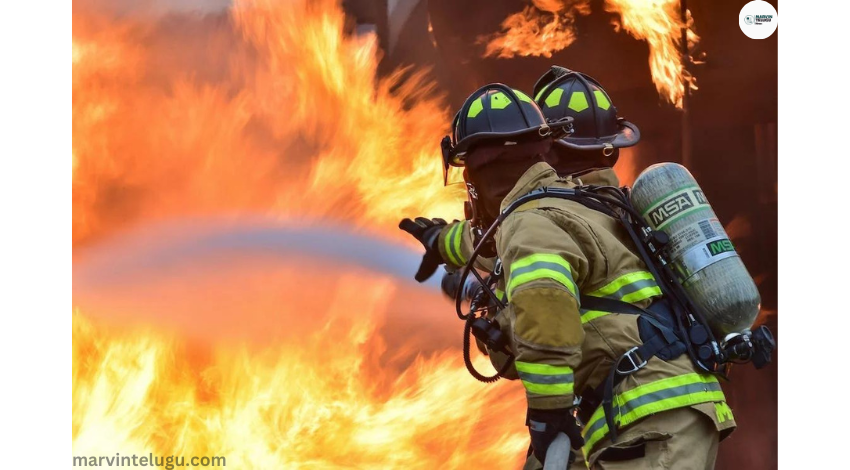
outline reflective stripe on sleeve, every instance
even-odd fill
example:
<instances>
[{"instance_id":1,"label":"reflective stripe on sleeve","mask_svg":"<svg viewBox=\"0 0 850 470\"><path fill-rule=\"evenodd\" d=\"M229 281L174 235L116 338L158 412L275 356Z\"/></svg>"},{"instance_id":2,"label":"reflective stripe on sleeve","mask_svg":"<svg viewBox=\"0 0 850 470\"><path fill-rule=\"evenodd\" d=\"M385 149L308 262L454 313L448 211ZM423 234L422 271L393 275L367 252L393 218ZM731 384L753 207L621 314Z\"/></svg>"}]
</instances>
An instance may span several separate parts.
<instances>
[{"instance_id":1,"label":"reflective stripe on sleeve","mask_svg":"<svg viewBox=\"0 0 850 470\"><path fill-rule=\"evenodd\" d=\"M524 284L535 280L547 278L562 284L578 302L578 289L573 279L571 266L565 259L558 255L540 253L527 256L512 263L510 269L510 275L507 287L508 302L510 301L516 288Z\"/></svg>"},{"instance_id":2,"label":"reflective stripe on sleeve","mask_svg":"<svg viewBox=\"0 0 850 470\"><path fill-rule=\"evenodd\" d=\"M449 230L444 240L444 245L445 251L449 258L448 261L457 266L462 266L466 264L466 260L462 252L461 246L463 229L467 221L462 221L461 223L457 224Z\"/></svg>"},{"instance_id":3,"label":"reflective stripe on sleeve","mask_svg":"<svg viewBox=\"0 0 850 470\"><path fill-rule=\"evenodd\" d=\"M526 389L529 394L549 396L556 395L567 395L573 393L573 384L574 378L572 368L564 366L555 366L547 364L516 361L515 363L516 369L521 380Z\"/></svg>"}]
</instances>

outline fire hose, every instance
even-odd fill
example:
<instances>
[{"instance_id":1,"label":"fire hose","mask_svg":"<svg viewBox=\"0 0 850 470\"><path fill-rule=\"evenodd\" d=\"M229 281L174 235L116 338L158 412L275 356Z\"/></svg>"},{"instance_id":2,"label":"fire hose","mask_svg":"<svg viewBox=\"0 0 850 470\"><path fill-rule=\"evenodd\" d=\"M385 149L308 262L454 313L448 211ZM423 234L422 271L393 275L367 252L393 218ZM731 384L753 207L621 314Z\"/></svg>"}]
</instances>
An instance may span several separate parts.
<instances>
[{"instance_id":1,"label":"fire hose","mask_svg":"<svg viewBox=\"0 0 850 470\"><path fill-rule=\"evenodd\" d=\"M545 462L543 470L563 470L568 468L570 452L570 438L563 432L557 434L557 435L547 450Z\"/></svg>"}]
</instances>

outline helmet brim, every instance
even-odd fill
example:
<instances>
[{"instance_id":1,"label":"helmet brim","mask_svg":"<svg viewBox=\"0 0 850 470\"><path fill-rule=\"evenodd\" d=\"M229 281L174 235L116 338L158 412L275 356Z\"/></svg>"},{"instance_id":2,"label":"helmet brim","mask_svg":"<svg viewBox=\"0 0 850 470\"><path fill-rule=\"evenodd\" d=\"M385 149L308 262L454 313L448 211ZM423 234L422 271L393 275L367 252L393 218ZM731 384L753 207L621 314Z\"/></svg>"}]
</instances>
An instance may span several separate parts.
<instances>
[{"instance_id":1,"label":"helmet brim","mask_svg":"<svg viewBox=\"0 0 850 470\"><path fill-rule=\"evenodd\" d=\"M572 137L568 136L557 140L555 145L561 145L571 149L584 151L589 150L600 150L606 148L622 148L634 146L640 141L641 134L637 126L625 120L622 119L618 121L619 131L617 134L597 138L591 137Z\"/></svg>"},{"instance_id":2,"label":"helmet brim","mask_svg":"<svg viewBox=\"0 0 850 470\"><path fill-rule=\"evenodd\" d=\"M465 155L477 145L486 144L494 144L512 142L516 143L549 138L553 134L563 133L567 129L571 129L572 123L572 117L556 122L510 132L480 132L469 136L463 139L449 151L449 161L452 166L463 166L463 164L456 161L465 159Z\"/></svg>"}]
</instances>

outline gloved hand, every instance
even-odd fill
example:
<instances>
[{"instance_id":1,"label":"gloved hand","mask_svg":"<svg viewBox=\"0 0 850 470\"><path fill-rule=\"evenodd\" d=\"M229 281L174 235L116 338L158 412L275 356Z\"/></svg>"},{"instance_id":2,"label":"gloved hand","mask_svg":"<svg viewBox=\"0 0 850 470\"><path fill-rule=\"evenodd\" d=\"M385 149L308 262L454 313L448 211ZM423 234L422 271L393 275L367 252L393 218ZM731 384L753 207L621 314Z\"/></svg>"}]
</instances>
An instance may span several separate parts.
<instances>
[{"instance_id":1,"label":"gloved hand","mask_svg":"<svg viewBox=\"0 0 850 470\"><path fill-rule=\"evenodd\" d=\"M581 448L584 444L580 428L575 418L571 413L572 409L560 409L548 410L528 409L526 424L529 428L533 452L536 458L543 464L548 448L559 432L563 432L569 437L571 447L576 450ZM571 456L571 462L575 456Z\"/></svg>"},{"instance_id":2,"label":"gloved hand","mask_svg":"<svg viewBox=\"0 0 850 470\"><path fill-rule=\"evenodd\" d=\"M447 225L446 221L438 218L434 219L429 219L421 217L417 217L414 221L408 218L403 219L399 224L399 228L407 232L422 243L426 251L415 277L418 282L423 282L429 278L436 270L439 265L444 263L438 248L438 239L440 231Z\"/></svg>"}]
</instances>

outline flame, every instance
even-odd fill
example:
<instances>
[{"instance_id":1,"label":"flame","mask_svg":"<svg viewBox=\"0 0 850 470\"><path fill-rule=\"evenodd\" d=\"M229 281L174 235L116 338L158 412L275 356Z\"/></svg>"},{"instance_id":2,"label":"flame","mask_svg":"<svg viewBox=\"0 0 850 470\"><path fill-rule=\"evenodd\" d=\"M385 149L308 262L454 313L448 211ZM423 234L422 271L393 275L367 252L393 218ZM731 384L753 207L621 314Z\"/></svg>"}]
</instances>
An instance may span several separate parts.
<instances>
[{"instance_id":1,"label":"flame","mask_svg":"<svg viewBox=\"0 0 850 470\"><path fill-rule=\"evenodd\" d=\"M688 51L693 50L700 38L693 30L693 20L688 9L686 25L681 20L679 0L605 0L604 7L605 11L618 14L620 18L612 20L617 31L624 30L637 39L646 41L649 46L649 62L652 79L660 96L677 107L682 109L685 90L697 90L696 79L683 65L681 50L681 29L687 26ZM570 46L576 38L574 26L576 15L590 15L590 5L588 0L534 0L532 5L526 6L522 11L508 16L502 23L500 32L488 37L482 37L481 41L486 43L485 57L543 56L549 58L554 53Z\"/></svg>"},{"instance_id":2,"label":"flame","mask_svg":"<svg viewBox=\"0 0 850 470\"><path fill-rule=\"evenodd\" d=\"M605 10L621 15L619 22L614 20L615 28L619 31L621 27L638 40L646 40L649 45L649 63L653 81L660 96L678 108L682 108L685 89L697 90L696 81L683 65L683 59L681 51L681 30L687 26L688 51L692 50L700 39L693 31L693 21L689 9L687 13L687 24L682 24L679 0L655 0L651 1L633 0L606 0Z\"/></svg>"},{"instance_id":3,"label":"flame","mask_svg":"<svg viewBox=\"0 0 850 470\"><path fill-rule=\"evenodd\" d=\"M638 163L639 161L639 147L628 147L619 150L619 156L617 162L614 166L613 169L621 185L627 186L631 186L639 173Z\"/></svg>"},{"instance_id":4,"label":"flame","mask_svg":"<svg viewBox=\"0 0 850 470\"><path fill-rule=\"evenodd\" d=\"M449 118L442 96L422 72L400 70L384 78L377 78L378 50L375 35L351 36L344 34L345 16L333 0L280 2L237 0L224 21L209 17L185 16L186 26L202 30L202 37L188 38L179 23L131 17L111 18L95 11L75 11L73 46L73 152L76 162L73 185L74 243L80 243L145 220L216 213L258 212L280 217L336 218L361 227L377 229L394 227L399 215L461 216L462 188L442 188L438 136L446 134Z\"/></svg>"},{"instance_id":5,"label":"flame","mask_svg":"<svg viewBox=\"0 0 850 470\"><path fill-rule=\"evenodd\" d=\"M590 11L589 0L533 0L533 5L528 5L521 11L508 16L501 24L501 32L488 37L479 38L480 43L486 42L485 57L511 58L515 56L541 56L549 58L555 52L569 47L575 39L574 23L576 15L588 15Z\"/></svg>"},{"instance_id":6,"label":"flame","mask_svg":"<svg viewBox=\"0 0 850 470\"><path fill-rule=\"evenodd\" d=\"M75 3L73 41L73 236L76 272L90 247L119 233L167 219L214 215L240 218L257 214L304 223L332 219L367 231L396 234L399 215L460 216L463 188L443 188L437 137L444 134L449 121L443 99L423 72L401 70L379 79L376 37L345 35L345 17L335 0L235 1L226 14L149 16L113 15L84 1ZM518 466L529 441L521 420L524 403L521 387L507 383L486 387L468 377L456 347L423 352L410 347L431 343L432 338L385 330L395 307L385 300L399 288L396 282L333 264L324 271L341 273L341 280L321 291L318 283L305 280L302 264L284 279L247 276L203 288L204 297L190 296L185 290L200 274L182 274L157 295L145 290L145 299L174 301L178 306L110 304L101 309L90 300L127 294L111 286L89 294L75 281L73 329L73 404L72 435L74 455L139 455L225 456L237 468L462 468ZM217 314L268 332L288 328L299 332L275 341L236 341L224 334L233 328L211 328ZM299 295L322 300L322 308L309 308L271 295L279 285L297 286ZM203 273L216 276L234 272L232 265ZM225 302L213 295L234 285ZM408 346L389 350L391 340ZM269 298L247 302L258 292Z\"/></svg>"},{"instance_id":7,"label":"flame","mask_svg":"<svg viewBox=\"0 0 850 470\"><path fill-rule=\"evenodd\" d=\"M343 274L327 300L326 311L311 312L324 323L296 341L278 341L276 346L252 349L219 339L210 345L192 341L161 328L97 325L78 311L73 318L73 439L75 455L126 455L225 456L228 465L240 468L374 468L466 468L517 462L528 443L521 426L523 394L507 393L508 383L489 387L469 379L456 351L442 351L428 357L416 356L407 366L397 366L383 358L388 347L382 329L391 295L397 287L392 280L353 272ZM479 399L486 386L488 392L503 395L499 401ZM287 319L299 331L298 317ZM357 315L351 315L352 304L357 306ZM264 323L257 315L251 321ZM287 280L297 279L293 271Z\"/></svg>"}]
</instances>

